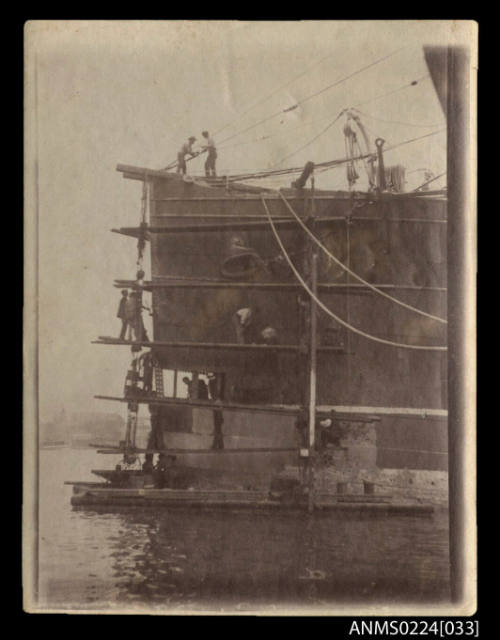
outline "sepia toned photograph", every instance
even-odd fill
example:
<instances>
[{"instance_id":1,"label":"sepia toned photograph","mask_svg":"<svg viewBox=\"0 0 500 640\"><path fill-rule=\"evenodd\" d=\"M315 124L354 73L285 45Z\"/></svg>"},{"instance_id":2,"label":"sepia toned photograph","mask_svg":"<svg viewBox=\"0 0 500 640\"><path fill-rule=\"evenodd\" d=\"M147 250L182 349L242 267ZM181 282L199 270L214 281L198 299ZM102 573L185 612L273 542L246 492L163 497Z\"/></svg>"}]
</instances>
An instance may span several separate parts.
<instances>
[{"instance_id":1,"label":"sepia toned photograph","mask_svg":"<svg viewBox=\"0 0 500 640\"><path fill-rule=\"evenodd\" d=\"M23 564L24 610L33 613L303 616L472 616L477 610L476 471L476 128L477 24L471 21L262 21L34 20L25 24L24 103L25 236L24 243Z\"/></svg>"}]
</instances>

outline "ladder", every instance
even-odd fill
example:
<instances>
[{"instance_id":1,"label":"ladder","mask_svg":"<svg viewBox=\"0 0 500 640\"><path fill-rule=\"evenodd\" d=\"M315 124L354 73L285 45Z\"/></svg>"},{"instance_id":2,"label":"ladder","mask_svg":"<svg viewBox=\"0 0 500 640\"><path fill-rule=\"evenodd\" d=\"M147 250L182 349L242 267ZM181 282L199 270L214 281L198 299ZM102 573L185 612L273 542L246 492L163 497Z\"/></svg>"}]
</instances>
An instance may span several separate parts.
<instances>
[{"instance_id":1,"label":"ladder","mask_svg":"<svg viewBox=\"0 0 500 640\"><path fill-rule=\"evenodd\" d=\"M159 367L154 367L154 376L156 395L163 397L164 395L163 371L163 369Z\"/></svg>"}]
</instances>

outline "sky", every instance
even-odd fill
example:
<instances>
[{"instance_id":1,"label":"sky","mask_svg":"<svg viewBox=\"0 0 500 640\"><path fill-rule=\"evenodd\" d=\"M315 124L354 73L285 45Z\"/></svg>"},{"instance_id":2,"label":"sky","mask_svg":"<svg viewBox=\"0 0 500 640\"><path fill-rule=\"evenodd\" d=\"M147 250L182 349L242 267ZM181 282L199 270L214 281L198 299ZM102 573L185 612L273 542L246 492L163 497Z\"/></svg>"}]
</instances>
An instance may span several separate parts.
<instances>
[{"instance_id":1,"label":"sky","mask_svg":"<svg viewBox=\"0 0 500 640\"><path fill-rule=\"evenodd\" d=\"M463 42L468 32L465 23L432 21L394 22L322 22L33 21L26 26L26 64L27 190L35 194L33 167L38 166L38 209L28 197L25 212L27 226L38 233L38 281L39 419L50 420L63 408L67 411L117 411L117 406L93 398L94 394L121 395L130 356L128 349L90 344L98 335L118 335L120 327L116 315L120 294L113 286L114 278L135 278L136 241L110 232L113 227L138 225L141 205L141 182L124 180L116 170L117 163L160 169L175 159L178 148L192 134L200 140L202 129L212 132L219 150L218 174L264 170L291 156L278 167L301 166L308 160L319 162L345 156L342 117L302 151L292 153L320 134L342 109L357 105L370 138L383 137L387 147L445 128L445 119L429 77L423 54L422 45ZM446 170L446 136L443 132L386 153L385 165L402 164L407 168L409 190L423 182L423 167L437 174ZM347 188L345 168L323 173L316 184L324 188ZM388 55L386 59L283 114L283 110ZM189 173L203 174L203 157L189 163ZM279 115L255 127L256 122L279 111ZM268 181L267 186L286 186L286 182ZM362 178L356 188L364 189L367 181ZM419 84L398 91L416 79ZM435 185L445 186L445 177Z\"/></svg>"}]
</instances>

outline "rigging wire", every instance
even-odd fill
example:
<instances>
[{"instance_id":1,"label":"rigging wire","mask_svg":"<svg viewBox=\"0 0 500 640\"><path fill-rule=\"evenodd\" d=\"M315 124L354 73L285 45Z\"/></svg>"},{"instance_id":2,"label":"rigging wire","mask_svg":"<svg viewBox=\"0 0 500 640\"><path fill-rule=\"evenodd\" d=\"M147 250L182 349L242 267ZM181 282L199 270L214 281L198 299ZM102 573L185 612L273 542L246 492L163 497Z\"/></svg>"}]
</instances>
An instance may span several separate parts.
<instances>
[{"instance_id":1,"label":"rigging wire","mask_svg":"<svg viewBox=\"0 0 500 640\"><path fill-rule=\"evenodd\" d=\"M420 136L404 141L388 147L384 149L384 153L396 149L412 142L416 141L442 133L446 131L445 127L439 130Z\"/></svg>"},{"instance_id":2,"label":"rigging wire","mask_svg":"<svg viewBox=\"0 0 500 640\"><path fill-rule=\"evenodd\" d=\"M355 108L352 109L356 111L362 115L371 119L390 124L402 125L407 126L419 128L432 128L437 127L442 125L440 124L421 124L411 123L399 121L388 120L377 117Z\"/></svg>"},{"instance_id":3,"label":"rigging wire","mask_svg":"<svg viewBox=\"0 0 500 640\"><path fill-rule=\"evenodd\" d=\"M255 102L243 112L237 115L237 117L227 124L226 124L219 129L215 131L213 135L216 135L233 124L251 111L252 109L266 101L275 95L280 91L286 88L294 82L305 75L310 71L318 66L327 59L337 54L335 53L330 53L309 67L298 75L272 91L272 92L263 98L258 100Z\"/></svg>"},{"instance_id":4,"label":"rigging wire","mask_svg":"<svg viewBox=\"0 0 500 640\"><path fill-rule=\"evenodd\" d=\"M398 88L370 99L354 104L352 108L354 108L368 104L383 98L387 97L412 86L416 86L420 82L428 78L430 78L430 74L427 74L402 86Z\"/></svg>"},{"instance_id":5,"label":"rigging wire","mask_svg":"<svg viewBox=\"0 0 500 640\"><path fill-rule=\"evenodd\" d=\"M444 324L448 324L446 320L421 310L403 302L381 290L358 275L331 253L328 249L312 232L304 223L279 190L279 195L292 215L304 230L320 249L340 267L346 272L376 293L405 308Z\"/></svg>"},{"instance_id":6,"label":"rigging wire","mask_svg":"<svg viewBox=\"0 0 500 640\"><path fill-rule=\"evenodd\" d=\"M447 172L442 172L442 173L428 180L412 191L414 191L415 192L420 190L424 187L447 174L445 173Z\"/></svg>"},{"instance_id":7,"label":"rigging wire","mask_svg":"<svg viewBox=\"0 0 500 640\"><path fill-rule=\"evenodd\" d=\"M256 123L248 127L242 131L238 132L220 142L222 144L237 136L238 136L275 117L298 107L306 102L339 85L355 76L380 63L391 57L403 49L405 47L402 47L378 59L331 84L312 94L300 100L294 105L285 109L281 109L275 113L262 119Z\"/></svg>"},{"instance_id":8,"label":"rigging wire","mask_svg":"<svg viewBox=\"0 0 500 640\"><path fill-rule=\"evenodd\" d=\"M297 103L299 105L301 105L313 98L338 85L346 81L364 71L374 66L391 57L406 47L402 47L381 58L361 68L349 75L337 81L315 93L308 96Z\"/></svg>"},{"instance_id":9,"label":"rigging wire","mask_svg":"<svg viewBox=\"0 0 500 640\"><path fill-rule=\"evenodd\" d=\"M343 114L345 110L343 110L335 117L336 118L332 121L321 131L305 144L295 150L291 153L285 156L279 161L271 166L277 166L283 163L284 161L298 153L309 146L325 133L329 129L338 121Z\"/></svg>"},{"instance_id":10,"label":"rigging wire","mask_svg":"<svg viewBox=\"0 0 500 640\"><path fill-rule=\"evenodd\" d=\"M254 179L277 175L285 175L302 172L303 167L295 167L291 168L274 169L257 172L252 172L230 175L225 177L229 182L245 180L250 178ZM325 170L336 167L355 160L361 160L373 157L374 153L369 153L351 158L347 158L337 159L315 164L315 169L321 170ZM431 137L447 130L444 128L437 131L432 132L395 144L384 149L384 153L401 147L407 144L418 141L422 139Z\"/></svg>"},{"instance_id":11,"label":"rigging wire","mask_svg":"<svg viewBox=\"0 0 500 640\"><path fill-rule=\"evenodd\" d=\"M376 97L362 103L358 103L354 106L349 108L354 110L369 118L392 124L396 124L416 127L429 128L441 125L436 124L428 125L395 121L384 120L382 119L357 109L356 106L364 105L407 88L415 85L422 80L431 76L426 75L387 93ZM293 132L305 126L309 126L316 122L320 122L329 118L329 116L304 122L296 127L261 137L250 141L246 141L242 143L237 143L233 145L228 145L224 147L218 147L222 149L237 147L237 146L259 142L276 136L281 135L285 132Z\"/></svg>"},{"instance_id":12,"label":"rigging wire","mask_svg":"<svg viewBox=\"0 0 500 640\"><path fill-rule=\"evenodd\" d=\"M270 225L276 240L287 262L297 279L310 296L320 308L337 322L349 330L370 340L380 343L400 348L416 350L437 351L447 351L447 347L441 346L434 346L412 345L390 341L364 332L343 320L331 311L314 293L309 287L295 267L278 234L275 227L263 196L260 197L263 205Z\"/></svg>"}]
</instances>

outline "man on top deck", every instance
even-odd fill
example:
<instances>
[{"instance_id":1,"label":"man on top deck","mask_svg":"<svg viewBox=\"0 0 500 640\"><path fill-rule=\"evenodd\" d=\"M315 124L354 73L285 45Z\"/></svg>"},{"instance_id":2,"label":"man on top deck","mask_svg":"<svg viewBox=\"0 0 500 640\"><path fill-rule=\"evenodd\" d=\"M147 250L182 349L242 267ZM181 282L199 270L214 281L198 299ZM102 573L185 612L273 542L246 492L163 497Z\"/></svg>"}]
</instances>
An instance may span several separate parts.
<instances>
[{"instance_id":1,"label":"man on top deck","mask_svg":"<svg viewBox=\"0 0 500 640\"><path fill-rule=\"evenodd\" d=\"M206 144L202 144L202 148L207 150L208 155L207 159L205 163L205 173L207 177L216 177L216 165L217 153L214 141L209 135L208 131L203 131L202 135L206 140Z\"/></svg>"},{"instance_id":2,"label":"man on top deck","mask_svg":"<svg viewBox=\"0 0 500 640\"><path fill-rule=\"evenodd\" d=\"M197 153L192 151L192 146L196 140L196 138L192 136L188 138L188 142L183 144L177 155L177 173L186 174L186 163L185 156L189 154L192 158L198 155Z\"/></svg>"}]
</instances>

